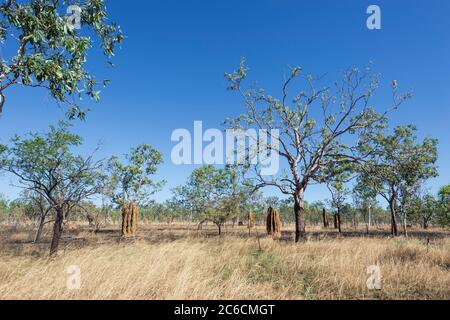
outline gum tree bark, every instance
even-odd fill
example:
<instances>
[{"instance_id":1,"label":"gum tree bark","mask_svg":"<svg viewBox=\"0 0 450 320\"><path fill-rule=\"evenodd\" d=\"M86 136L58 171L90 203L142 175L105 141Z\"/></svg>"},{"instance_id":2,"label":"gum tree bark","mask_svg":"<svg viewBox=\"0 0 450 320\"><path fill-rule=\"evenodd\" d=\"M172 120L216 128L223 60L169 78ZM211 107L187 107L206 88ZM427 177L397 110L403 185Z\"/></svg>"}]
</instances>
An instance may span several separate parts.
<instances>
[{"instance_id":1,"label":"gum tree bark","mask_svg":"<svg viewBox=\"0 0 450 320\"><path fill-rule=\"evenodd\" d=\"M294 202L295 224L295 228L296 226L295 235L295 242L299 242L301 240L305 240L306 238L306 229L305 218L304 195L304 190L302 189L298 189L294 195Z\"/></svg>"},{"instance_id":2,"label":"gum tree bark","mask_svg":"<svg viewBox=\"0 0 450 320\"><path fill-rule=\"evenodd\" d=\"M398 236L398 231L396 219L396 206L395 199L391 199L389 202L389 206L391 215L391 234L394 236Z\"/></svg>"}]
</instances>

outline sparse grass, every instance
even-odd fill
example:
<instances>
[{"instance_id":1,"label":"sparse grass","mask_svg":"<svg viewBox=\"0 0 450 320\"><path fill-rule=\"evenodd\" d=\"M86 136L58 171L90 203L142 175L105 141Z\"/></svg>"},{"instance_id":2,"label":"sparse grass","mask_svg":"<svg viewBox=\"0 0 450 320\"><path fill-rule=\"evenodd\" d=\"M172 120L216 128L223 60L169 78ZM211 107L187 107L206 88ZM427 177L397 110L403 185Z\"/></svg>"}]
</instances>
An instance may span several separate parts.
<instances>
[{"instance_id":1,"label":"sparse grass","mask_svg":"<svg viewBox=\"0 0 450 320\"><path fill-rule=\"evenodd\" d=\"M265 237L261 239L263 251L259 251L255 237L249 238L244 227L229 229L224 237L214 236L214 228L205 234L188 231L186 225L167 226L155 224L141 227L140 236L137 240L120 241L113 229L99 234L92 234L87 231L75 232L76 228L65 234L65 242L59 256L51 260L47 257L48 241L47 237L41 244L30 245L26 230L16 230L10 234L4 232L0 240L0 299L450 299L450 237L445 233L433 239L429 247L423 239L416 238L358 237L333 237L332 231L323 239L314 236L304 243L296 244L289 240L277 241ZM380 267L382 274L382 290L374 291L367 289L367 267L376 264ZM66 268L72 264L81 268L81 290L68 290L66 285L69 275Z\"/></svg>"}]
</instances>

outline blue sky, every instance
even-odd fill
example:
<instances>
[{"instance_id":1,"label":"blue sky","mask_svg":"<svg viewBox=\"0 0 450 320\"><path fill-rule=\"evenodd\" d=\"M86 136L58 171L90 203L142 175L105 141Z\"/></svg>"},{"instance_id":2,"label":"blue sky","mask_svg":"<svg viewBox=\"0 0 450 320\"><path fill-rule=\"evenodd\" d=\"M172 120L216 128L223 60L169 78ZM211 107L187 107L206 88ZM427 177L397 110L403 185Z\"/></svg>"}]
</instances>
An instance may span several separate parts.
<instances>
[{"instance_id":1,"label":"blue sky","mask_svg":"<svg viewBox=\"0 0 450 320\"><path fill-rule=\"evenodd\" d=\"M388 102L385 95L389 90L391 80L396 79L404 90L412 89L415 97L392 116L392 125L413 123L418 125L420 137L431 136L439 139L439 177L428 182L433 193L439 186L450 182L450 147L449 130L450 108L450 21L448 17L450 2L446 0L384 1L347 0L343 1L260 0L256 1L231 0L147 1L124 2L111 0L107 2L110 16L121 25L127 38L114 60L116 68L109 68L96 50L89 54L89 68L99 79L108 78L112 82L102 93L101 103L84 103L93 109L88 115L86 122L75 122L74 130L85 138L84 152L91 151L101 140L103 147L97 156L106 157L127 152L131 146L146 142L162 151L166 160L157 177L168 181L168 185L155 197L160 201L170 196L170 188L183 183L193 167L171 165L170 152L174 144L170 140L172 130L179 128L193 129L194 120L202 120L204 128L218 128L223 119L243 112L242 101L234 94L226 91L224 72L233 70L238 64L241 57L246 57L253 79L275 96L279 94L282 81L289 65L298 65L315 74L327 73L330 82L336 80L339 73L350 67L366 65L370 61L374 61L374 70L383 74L378 107L383 108ZM64 111L58 109L45 91L16 88L7 91L7 102L0 120L0 141L5 143L12 134L44 130L64 117ZM380 5L382 12L382 30L371 30L366 29L366 9L371 4ZM328 198L325 188L311 187L306 194L308 201ZM12 199L18 191L9 186L9 177L1 176L0 191Z\"/></svg>"}]
</instances>

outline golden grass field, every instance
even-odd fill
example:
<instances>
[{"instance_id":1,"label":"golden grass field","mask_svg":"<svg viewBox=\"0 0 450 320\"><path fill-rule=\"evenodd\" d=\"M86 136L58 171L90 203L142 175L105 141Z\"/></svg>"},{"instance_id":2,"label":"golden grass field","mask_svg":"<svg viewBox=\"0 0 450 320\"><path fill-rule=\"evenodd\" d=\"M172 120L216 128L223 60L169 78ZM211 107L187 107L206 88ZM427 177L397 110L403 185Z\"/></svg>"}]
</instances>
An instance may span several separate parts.
<instances>
[{"instance_id":1,"label":"golden grass field","mask_svg":"<svg viewBox=\"0 0 450 320\"><path fill-rule=\"evenodd\" d=\"M90 232L86 226L67 225L58 257L52 259L48 258L49 230L40 243L31 244L33 233L31 228L16 228L0 227L0 299L446 299L450 299L450 234L445 230L411 231L411 238L390 238L385 231L375 230L369 238L362 232L346 231L341 237L333 230L309 229L309 240L298 245L292 242L292 227L285 228L282 239L277 241L262 235L261 240L262 251L259 252L254 230L250 238L245 227L228 227L220 238L211 224L198 233L194 225L180 224L168 225L152 223L139 226L138 237L134 239L120 240L117 226L112 226L95 234ZM382 275L382 290L368 290L366 283L368 276L366 268L371 265L379 265ZM72 265L79 266L81 273L81 289L69 290L67 286L68 277L67 268ZM259 226L259 233L263 234L264 228Z\"/></svg>"}]
</instances>

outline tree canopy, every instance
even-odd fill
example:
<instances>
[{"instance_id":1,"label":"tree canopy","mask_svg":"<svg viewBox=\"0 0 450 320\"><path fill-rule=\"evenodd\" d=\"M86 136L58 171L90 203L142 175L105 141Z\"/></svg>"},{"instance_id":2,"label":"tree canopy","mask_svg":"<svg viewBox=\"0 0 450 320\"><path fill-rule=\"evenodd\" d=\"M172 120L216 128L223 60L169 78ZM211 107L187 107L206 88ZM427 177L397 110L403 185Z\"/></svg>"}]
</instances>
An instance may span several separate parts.
<instances>
[{"instance_id":1,"label":"tree canopy","mask_svg":"<svg viewBox=\"0 0 450 320\"><path fill-rule=\"evenodd\" d=\"M371 188L372 192L382 196L388 203L391 211L392 229L393 234L397 235L396 216L400 210L400 201L412 195L422 181L437 175L437 169L436 165L437 157L437 146L438 142L436 139L426 138L422 142L418 142L415 133L417 129L414 125L396 127L390 135L382 133L373 138L374 150L371 154L370 159L361 166L362 172L361 178L366 185Z\"/></svg>"},{"instance_id":2,"label":"tree canopy","mask_svg":"<svg viewBox=\"0 0 450 320\"><path fill-rule=\"evenodd\" d=\"M211 165L206 165L193 170L186 184L174 190L175 196L179 203L183 205L186 210L189 211L203 221L213 221L218 227L220 232L221 225L229 218L239 216L246 208L247 203L251 202L256 199L251 196L248 189L239 184L239 175L232 167L218 168Z\"/></svg>"},{"instance_id":3,"label":"tree canopy","mask_svg":"<svg viewBox=\"0 0 450 320\"><path fill-rule=\"evenodd\" d=\"M163 163L162 154L154 148L148 145L144 144L136 147L132 148L130 153L125 155L126 163L122 163L119 158L115 156L111 157L108 163L108 169L110 173L110 194L114 202L120 205L123 205L131 202L142 205L149 201L149 197L160 189L163 185L165 181L154 181L151 176L156 173L159 165Z\"/></svg>"},{"instance_id":4,"label":"tree canopy","mask_svg":"<svg viewBox=\"0 0 450 320\"><path fill-rule=\"evenodd\" d=\"M119 26L109 22L104 0L87 0L74 2L63 0L30 0L26 1L6 0L0 7L0 42L16 48L0 58L0 114L7 100L6 93L7 89L14 86L20 86L46 89L57 102L68 106L68 117L73 118L85 118L85 112L73 97L81 98L86 95L98 102L100 93L99 86L107 84L108 80L99 81L86 69L87 55L92 46L99 42L105 56L109 57L113 56L117 45L123 41L124 37ZM70 5L76 5L77 11L71 14L79 14L79 29L74 27L74 18L66 14L71 9Z\"/></svg>"},{"instance_id":5,"label":"tree canopy","mask_svg":"<svg viewBox=\"0 0 450 320\"><path fill-rule=\"evenodd\" d=\"M82 143L81 137L70 132L70 125L61 121L58 126L51 126L49 131L45 134L35 133L30 133L28 137L23 138L16 135L7 146L0 146L0 168L16 176L18 180L18 186L24 190L42 196L56 213L53 238L51 248L51 254L56 253L63 226L64 221L74 207L82 201L99 192L103 175L101 162L94 161L93 156L83 157L74 153L74 149Z\"/></svg>"},{"instance_id":6,"label":"tree canopy","mask_svg":"<svg viewBox=\"0 0 450 320\"><path fill-rule=\"evenodd\" d=\"M372 99L378 87L379 75L371 73L370 68L359 69L355 68L344 72L341 80L332 85L319 87L322 79L305 73L301 67L291 68L288 76L281 87L280 99L266 93L265 89L245 88L243 85L248 73L244 59L237 70L225 75L229 83L228 89L239 93L245 103L245 112L237 118L227 120L228 125L233 128L255 128L263 130L279 129L279 136L271 135L271 139L276 140L279 148L272 148L287 164L287 169L275 176L261 176L261 163L255 164L250 156L246 165L251 169L252 174L249 180L258 188L269 186L277 187L282 193L293 196L295 201L294 206L296 221L296 242L305 237L305 222L304 193L310 183L321 181L322 173L329 165L358 161L365 158L370 152L370 142L373 136L387 125L386 114L395 108L412 95L399 93L397 81L392 82L393 93L391 101L380 114L372 104Z\"/></svg>"}]
</instances>

